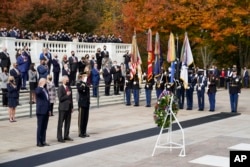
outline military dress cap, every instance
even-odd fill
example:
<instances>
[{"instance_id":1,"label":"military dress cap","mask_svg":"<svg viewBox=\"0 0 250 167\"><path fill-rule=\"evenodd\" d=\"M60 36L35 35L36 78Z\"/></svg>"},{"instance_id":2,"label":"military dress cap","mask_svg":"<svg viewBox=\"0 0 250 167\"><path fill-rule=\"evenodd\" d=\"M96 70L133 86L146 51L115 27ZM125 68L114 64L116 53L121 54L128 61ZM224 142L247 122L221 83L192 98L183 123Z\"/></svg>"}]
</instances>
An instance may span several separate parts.
<instances>
[{"instance_id":1,"label":"military dress cap","mask_svg":"<svg viewBox=\"0 0 250 167\"><path fill-rule=\"evenodd\" d=\"M198 69L198 72L204 72L204 70L202 69Z\"/></svg>"}]
</instances>

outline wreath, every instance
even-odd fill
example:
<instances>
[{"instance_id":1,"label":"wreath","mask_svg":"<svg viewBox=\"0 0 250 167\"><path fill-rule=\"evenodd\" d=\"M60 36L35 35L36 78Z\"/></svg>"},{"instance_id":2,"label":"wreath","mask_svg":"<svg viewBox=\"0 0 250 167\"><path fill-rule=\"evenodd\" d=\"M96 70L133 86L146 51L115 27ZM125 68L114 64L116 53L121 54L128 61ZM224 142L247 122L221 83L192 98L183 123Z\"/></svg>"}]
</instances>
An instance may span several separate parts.
<instances>
[{"instance_id":1,"label":"wreath","mask_svg":"<svg viewBox=\"0 0 250 167\"><path fill-rule=\"evenodd\" d=\"M154 120L158 127L162 127L165 128L169 127L170 123L170 117L168 117L164 125L164 123L165 117L168 111L169 113L170 111L170 109L169 109L171 101L172 93L169 91L164 91L160 96L157 101L157 102L155 106L154 116ZM174 96L172 107L172 111L176 116L179 109L178 106L178 100L176 96ZM173 122L175 120L173 116L172 119Z\"/></svg>"}]
</instances>

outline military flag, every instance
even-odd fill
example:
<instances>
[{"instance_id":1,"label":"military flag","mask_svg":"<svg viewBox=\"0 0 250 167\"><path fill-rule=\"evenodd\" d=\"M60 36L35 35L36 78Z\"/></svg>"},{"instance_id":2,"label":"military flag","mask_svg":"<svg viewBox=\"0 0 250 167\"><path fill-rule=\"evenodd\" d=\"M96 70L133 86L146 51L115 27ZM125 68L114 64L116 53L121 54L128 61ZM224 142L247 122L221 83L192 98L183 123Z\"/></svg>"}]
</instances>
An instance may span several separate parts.
<instances>
[{"instance_id":1,"label":"military flag","mask_svg":"<svg viewBox=\"0 0 250 167\"><path fill-rule=\"evenodd\" d=\"M189 41L187 34L187 33L186 31L183 44L181 52L181 57L182 65L181 70L180 79L182 79L184 84L184 88L187 89L188 87L188 66L190 66L193 62L193 57Z\"/></svg>"},{"instance_id":2,"label":"military flag","mask_svg":"<svg viewBox=\"0 0 250 167\"><path fill-rule=\"evenodd\" d=\"M153 74L153 68L152 64L154 60L153 50L152 43L152 33L151 29L148 30L147 39L147 46L148 58L147 63L148 61L147 75L147 79L150 80L152 78Z\"/></svg>"},{"instance_id":3,"label":"military flag","mask_svg":"<svg viewBox=\"0 0 250 167\"><path fill-rule=\"evenodd\" d=\"M130 73L132 79L133 77L136 73L137 72L139 80L140 80L140 84L142 81L142 74L141 65L142 63L138 47L136 38L136 34L135 32L132 38L131 56Z\"/></svg>"},{"instance_id":4,"label":"military flag","mask_svg":"<svg viewBox=\"0 0 250 167\"><path fill-rule=\"evenodd\" d=\"M155 57L154 70L154 75L156 75L160 74L161 68L161 60L162 62L161 56L160 39L159 34L160 33L156 32L155 41L155 46L154 53Z\"/></svg>"},{"instance_id":5,"label":"military flag","mask_svg":"<svg viewBox=\"0 0 250 167\"><path fill-rule=\"evenodd\" d=\"M168 47L167 60L170 64L171 62L171 78L170 82L173 83L174 81L175 67L175 63L174 61L176 60L176 56L175 45L174 36L172 32L171 31L168 43Z\"/></svg>"}]
</instances>

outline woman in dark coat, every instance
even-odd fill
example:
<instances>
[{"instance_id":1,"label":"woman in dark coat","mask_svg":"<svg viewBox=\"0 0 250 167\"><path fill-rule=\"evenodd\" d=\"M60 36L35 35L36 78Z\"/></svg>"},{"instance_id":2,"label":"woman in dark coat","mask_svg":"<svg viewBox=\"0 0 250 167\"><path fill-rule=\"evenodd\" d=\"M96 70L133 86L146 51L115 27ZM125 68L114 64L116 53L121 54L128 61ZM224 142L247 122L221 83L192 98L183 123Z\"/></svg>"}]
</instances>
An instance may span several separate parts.
<instances>
[{"instance_id":1,"label":"woman in dark coat","mask_svg":"<svg viewBox=\"0 0 250 167\"><path fill-rule=\"evenodd\" d=\"M18 91L17 86L16 84L13 76L10 76L8 80L7 88L8 90L8 99L9 115L9 121L12 122L16 122L15 117L15 109L18 103Z\"/></svg>"}]
</instances>

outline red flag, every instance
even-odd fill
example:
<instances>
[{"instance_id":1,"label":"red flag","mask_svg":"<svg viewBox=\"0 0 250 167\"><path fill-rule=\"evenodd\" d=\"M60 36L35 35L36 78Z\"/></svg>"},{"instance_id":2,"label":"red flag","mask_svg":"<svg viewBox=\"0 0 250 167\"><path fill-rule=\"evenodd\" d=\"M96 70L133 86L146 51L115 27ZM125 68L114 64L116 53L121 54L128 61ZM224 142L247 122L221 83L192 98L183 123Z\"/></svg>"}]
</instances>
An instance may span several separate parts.
<instances>
[{"instance_id":1,"label":"red flag","mask_svg":"<svg viewBox=\"0 0 250 167\"><path fill-rule=\"evenodd\" d=\"M147 75L147 79L150 80L152 78L153 74L153 69L152 65L153 61L154 54L153 56L152 41L152 32L150 28L148 31L147 45L148 57L148 64Z\"/></svg>"}]
</instances>

